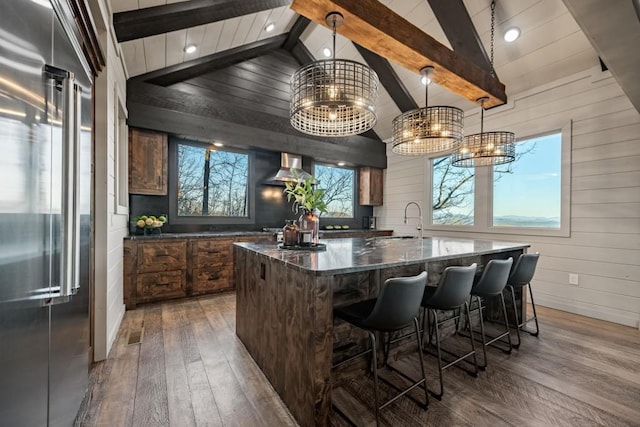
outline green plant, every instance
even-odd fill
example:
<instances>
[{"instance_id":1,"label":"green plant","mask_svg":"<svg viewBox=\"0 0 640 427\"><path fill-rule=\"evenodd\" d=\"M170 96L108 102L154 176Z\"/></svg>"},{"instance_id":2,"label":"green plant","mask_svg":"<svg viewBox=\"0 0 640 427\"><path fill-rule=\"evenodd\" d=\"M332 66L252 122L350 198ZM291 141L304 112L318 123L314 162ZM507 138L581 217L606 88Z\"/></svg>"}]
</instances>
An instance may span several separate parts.
<instances>
[{"instance_id":1,"label":"green plant","mask_svg":"<svg viewBox=\"0 0 640 427\"><path fill-rule=\"evenodd\" d=\"M327 212L326 204L324 201L325 192L323 189L315 188L315 179L312 177L306 179L294 182L287 182L285 185L284 194L286 194L288 202L294 201L293 206L293 210L296 211L303 209L311 212L317 210L323 213Z\"/></svg>"}]
</instances>

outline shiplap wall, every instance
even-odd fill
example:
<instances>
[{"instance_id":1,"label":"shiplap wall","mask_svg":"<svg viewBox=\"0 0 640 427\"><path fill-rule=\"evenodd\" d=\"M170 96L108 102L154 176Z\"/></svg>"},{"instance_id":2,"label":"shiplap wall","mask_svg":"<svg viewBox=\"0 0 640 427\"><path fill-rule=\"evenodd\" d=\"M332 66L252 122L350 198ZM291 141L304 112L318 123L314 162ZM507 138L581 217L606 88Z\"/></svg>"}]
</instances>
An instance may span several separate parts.
<instances>
[{"instance_id":1,"label":"shiplap wall","mask_svg":"<svg viewBox=\"0 0 640 427\"><path fill-rule=\"evenodd\" d=\"M94 172L95 176L94 209L95 251L94 282L94 361L106 359L118 332L125 309L123 299L123 238L128 235L128 210L118 210L115 205L115 193L118 179L127 179L127 176L117 177L116 145L117 139L115 123L118 119L116 106L119 98L123 106L126 100L126 77L122 54L113 34L107 29L112 27L108 25L110 13L103 0L92 2L92 10L98 31L100 44L106 56L106 66L94 81L95 95L95 145Z\"/></svg>"},{"instance_id":2,"label":"shiplap wall","mask_svg":"<svg viewBox=\"0 0 640 427\"><path fill-rule=\"evenodd\" d=\"M438 235L481 238L531 243L530 252L541 252L541 257L533 283L536 303L542 305L635 327L639 327L640 317L640 116L609 72L603 72L597 67L516 95L511 95L508 105L485 112L485 130L512 130L521 138L559 129L572 121L571 204L571 237L545 237L541 236L438 231ZM402 220L405 203L414 200L425 206L430 182L426 159L396 156L388 148L388 165L385 180L384 205L374 210L381 228L395 229L396 234L416 234L414 218L406 226ZM468 112L465 122L465 133L477 132L479 118L476 109ZM569 273L579 274L579 286L569 285ZM437 233L426 229L425 235ZM414 215L417 210L413 207L409 214Z\"/></svg>"}]
</instances>

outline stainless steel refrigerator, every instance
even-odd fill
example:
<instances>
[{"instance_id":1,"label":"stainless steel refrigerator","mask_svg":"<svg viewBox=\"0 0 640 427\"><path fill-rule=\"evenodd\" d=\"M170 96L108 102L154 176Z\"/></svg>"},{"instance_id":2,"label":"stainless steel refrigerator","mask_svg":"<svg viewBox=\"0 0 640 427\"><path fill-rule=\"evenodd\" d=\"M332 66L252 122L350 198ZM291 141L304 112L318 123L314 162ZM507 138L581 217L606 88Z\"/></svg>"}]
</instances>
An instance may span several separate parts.
<instances>
[{"instance_id":1,"label":"stainless steel refrigerator","mask_svg":"<svg viewBox=\"0 0 640 427\"><path fill-rule=\"evenodd\" d=\"M89 360L89 316L92 190L92 94L89 67L84 59L67 2L63 0L2 0L0 8L0 426L67 426L72 424L87 388Z\"/></svg>"}]
</instances>

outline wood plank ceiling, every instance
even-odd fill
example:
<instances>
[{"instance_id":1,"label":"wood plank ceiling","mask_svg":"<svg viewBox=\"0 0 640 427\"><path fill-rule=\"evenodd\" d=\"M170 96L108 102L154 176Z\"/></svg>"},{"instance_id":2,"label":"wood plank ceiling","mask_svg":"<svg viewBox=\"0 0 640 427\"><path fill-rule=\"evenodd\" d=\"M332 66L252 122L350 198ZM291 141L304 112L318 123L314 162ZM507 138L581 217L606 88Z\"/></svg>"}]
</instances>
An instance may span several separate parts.
<instances>
[{"instance_id":1,"label":"wood plank ceiling","mask_svg":"<svg viewBox=\"0 0 640 427\"><path fill-rule=\"evenodd\" d=\"M524 0L514 1L498 0L496 10L495 68L500 81L505 84L507 94L512 95L598 65L598 57L588 40L561 0ZM136 76L290 32L298 16L287 5L220 21L120 43L130 77ZM383 4L450 49L450 44L427 0L380 0ZM490 27L490 0L463 0L484 48L489 51ZM331 46L331 30L311 22L299 37L307 51L316 59L324 59L323 49ZM390 139L392 118L401 113L399 106L383 87L378 102L378 122L374 130L384 140ZM389 64L416 105L424 107L424 89L416 73L394 63ZM429 105L453 105L466 110L475 108L474 103L438 86L430 88ZM112 10L116 13L175 3L175 0L111 0ZM335 57L365 62L360 50L350 41L338 34ZM515 43L506 43L502 37L505 30L511 26L519 26L522 36ZM184 53L184 47L195 43L199 48L192 54ZM264 26L271 22L275 23L275 29L268 34ZM400 103L404 111L411 102Z\"/></svg>"}]
</instances>

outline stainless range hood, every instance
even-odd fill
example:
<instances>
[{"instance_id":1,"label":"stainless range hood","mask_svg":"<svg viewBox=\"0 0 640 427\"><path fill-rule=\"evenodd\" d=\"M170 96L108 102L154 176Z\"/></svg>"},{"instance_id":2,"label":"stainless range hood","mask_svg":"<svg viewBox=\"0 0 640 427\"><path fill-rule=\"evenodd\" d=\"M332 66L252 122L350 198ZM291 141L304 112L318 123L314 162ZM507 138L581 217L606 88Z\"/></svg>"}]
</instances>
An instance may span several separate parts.
<instances>
[{"instance_id":1,"label":"stainless range hood","mask_svg":"<svg viewBox=\"0 0 640 427\"><path fill-rule=\"evenodd\" d=\"M300 181L312 177L311 175L302 169L302 156L286 153L281 153L281 166L277 173L271 180L281 183L287 182Z\"/></svg>"}]
</instances>

